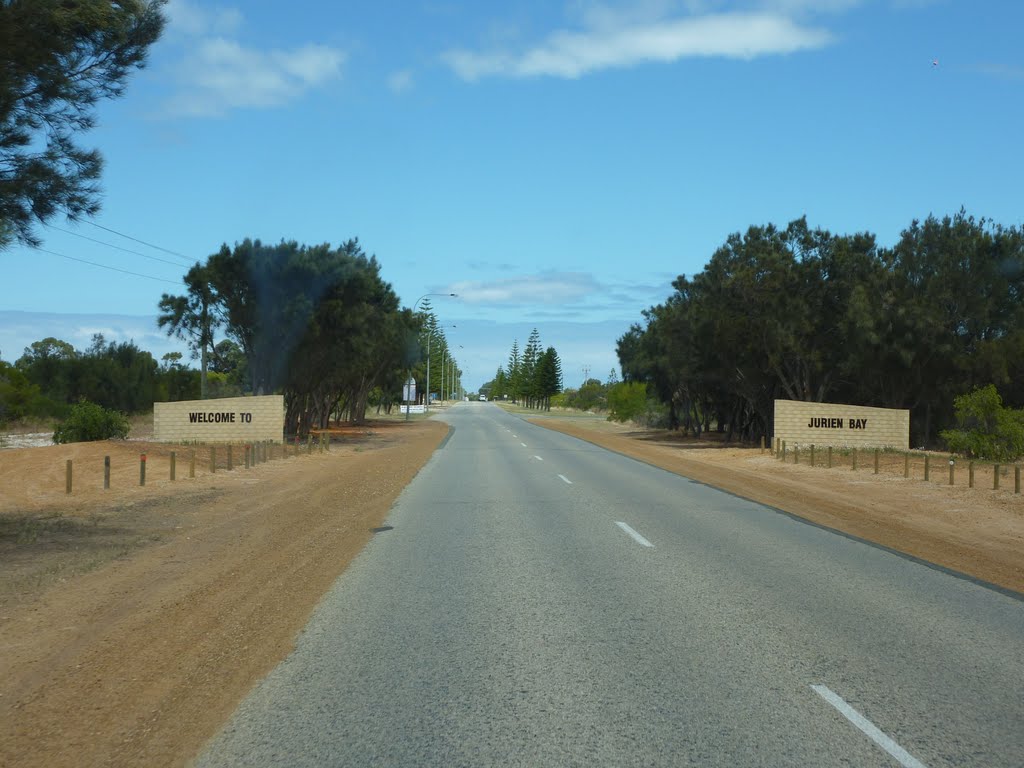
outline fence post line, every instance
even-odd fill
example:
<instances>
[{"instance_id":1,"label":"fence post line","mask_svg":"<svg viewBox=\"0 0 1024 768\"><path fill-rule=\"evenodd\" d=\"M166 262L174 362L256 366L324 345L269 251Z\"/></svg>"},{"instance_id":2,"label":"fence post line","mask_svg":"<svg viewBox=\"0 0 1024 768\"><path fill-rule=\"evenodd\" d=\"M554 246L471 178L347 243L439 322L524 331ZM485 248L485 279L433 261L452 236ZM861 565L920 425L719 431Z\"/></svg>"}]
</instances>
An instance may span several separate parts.
<instances>
[{"instance_id":1,"label":"fence post line","mask_svg":"<svg viewBox=\"0 0 1024 768\"><path fill-rule=\"evenodd\" d=\"M232 472L233 468L233 447L230 443L227 447L227 470Z\"/></svg>"},{"instance_id":2,"label":"fence post line","mask_svg":"<svg viewBox=\"0 0 1024 768\"><path fill-rule=\"evenodd\" d=\"M1000 464L995 464L993 467L993 490L998 490L1000 486L999 485Z\"/></svg>"},{"instance_id":3,"label":"fence post line","mask_svg":"<svg viewBox=\"0 0 1024 768\"><path fill-rule=\"evenodd\" d=\"M110 488L110 455L104 457L104 489L106 490Z\"/></svg>"},{"instance_id":4,"label":"fence post line","mask_svg":"<svg viewBox=\"0 0 1024 768\"><path fill-rule=\"evenodd\" d=\"M144 454L140 454L140 461L139 484L140 486L144 486L146 478L146 454L142 453Z\"/></svg>"},{"instance_id":5,"label":"fence post line","mask_svg":"<svg viewBox=\"0 0 1024 768\"><path fill-rule=\"evenodd\" d=\"M194 448L191 451L190 460L189 475L190 479L195 477L195 472L196 452Z\"/></svg>"},{"instance_id":6,"label":"fence post line","mask_svg":"<svg viewBox=\"0 0 1024 768\"><path fill-rule=\"evenodd\" d=\"M973 460L970 460L968 469L969 475L969 488L974 488L975 484L975 478L974 474L975 470L975 464Z\"/></svg>"},{"instance_id":7,"label":"fence post line","mask_svg":"<svg viewBox=\"0 0 1024 768\"><path fill-rule=\"evenodd\" d=\"M66 494L72 494L72 460L67 458L66 463Z\"/></svg>"},{"instance_id":8,"label":"fence post line","mask_svg":"<svg viewBox=\"0 0 1024 768\"><path fill-rule=\"evenodd\" d=\"M924 473L924 480L927 481L930 479L930 456L927 454L925 454Z\"/></svg>"},{"instance_id":9,"label":"fence post line","mask_svg":"<svg viewBox=\"0 0 1024 768\"><path fill-rule=\"evenodd\" d=\"M874 450L874 474L879 474L879 465L880 449L876 447Z\"/></svg>"},{"instance_id":10,"label":"fence post line","mask_svg":"<svg viewBox=\"0 0 1024 768\"><path fill-rule=\"evenodd\" d=\"M170 480L175 482L176 478L176 452L171 450L170 457Z\"/></svg>"}]
</instances>

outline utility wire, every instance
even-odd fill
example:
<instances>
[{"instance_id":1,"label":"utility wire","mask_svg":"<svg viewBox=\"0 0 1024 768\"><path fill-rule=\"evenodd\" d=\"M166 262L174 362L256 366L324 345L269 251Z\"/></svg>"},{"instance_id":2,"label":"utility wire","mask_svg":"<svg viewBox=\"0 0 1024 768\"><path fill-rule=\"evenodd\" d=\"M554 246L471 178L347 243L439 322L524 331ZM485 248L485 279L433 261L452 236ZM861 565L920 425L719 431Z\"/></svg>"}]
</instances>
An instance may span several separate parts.
<instances>
[{"instance_id":1,"label":"utility wire","mask_svg":"<svg viewBox=\"0 0 1024 768\"><path fill-rule=\"evenodd\" d=\"M180 285L177 281L168 280L163 278L153 276L122 269L70 256L46 249L38 247L34 248L35 250L70 260L113 271L175 285Z\"/></svg>"},{"instance_id":2,"label":"utility wire","mask_svg":"<svg viewBox=\"0 0 1024 768\"><path fill-rule=\"evenodd\" d=\"M52 228L70 234L77 237L131 254L137 255L150 260L167 264L176 267L182 266L177 262L159 258L135 250L129 249L86 236L69 229L53 225L46 225Z\"/></svg>"},{"instance_id":3,"label":"utility wire","mask_svg":"<svg viewBox=\"0 0 1024 768\"><path fill-rule=\"evenodd\" d=\"M184 259L190 264L194 264L196 260L181 253L153 244L91 221L87 219L82 220L95 227L147 246Z\"/></svg>"}]
</instances>

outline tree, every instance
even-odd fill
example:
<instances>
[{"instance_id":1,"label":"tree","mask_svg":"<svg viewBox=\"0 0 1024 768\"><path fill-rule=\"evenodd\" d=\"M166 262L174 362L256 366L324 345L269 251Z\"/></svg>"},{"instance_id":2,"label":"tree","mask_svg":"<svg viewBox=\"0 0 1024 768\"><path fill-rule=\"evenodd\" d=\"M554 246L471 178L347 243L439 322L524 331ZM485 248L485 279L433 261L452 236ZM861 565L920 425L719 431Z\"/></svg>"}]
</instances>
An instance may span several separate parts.
<instances>
[{"instance_id":1,"label":"tree","mask_svg":"<svg viewBox=\"0 0 1024 768\"><path fill-rule=\"evenodd\" d=\"M144 66L149 47L160 37L165 21L162 9L164 0L7 0L0 2L0 49L3 53L3 65L0 69L0 248L17 241L33 246L40 243L32 228L62 212L72 219L96 214L99 208L99 179L103 162L98 151L83 149L75 138L95 125L94 107L99 100L121 96L131 71Z\"/></svg>"},{"instance_id":2,"label":"tree","mask_svg":"<svg viewBox=\"0 0 1024 768\"><path fill-rule=\"evenodd\" d=\"M199 356L201 360L200 375L200 398L206 400L208 361L214 346L214 329L222 322L216 306L216 296L210 283L211 271L207 266L196 263L183 278L188 292L179 296L163 294L158 306L161 312L158 318L158 324L161 328L166 327L168 336L174 335L188 342L194 357Z\"/></svg>"}]
</instances>

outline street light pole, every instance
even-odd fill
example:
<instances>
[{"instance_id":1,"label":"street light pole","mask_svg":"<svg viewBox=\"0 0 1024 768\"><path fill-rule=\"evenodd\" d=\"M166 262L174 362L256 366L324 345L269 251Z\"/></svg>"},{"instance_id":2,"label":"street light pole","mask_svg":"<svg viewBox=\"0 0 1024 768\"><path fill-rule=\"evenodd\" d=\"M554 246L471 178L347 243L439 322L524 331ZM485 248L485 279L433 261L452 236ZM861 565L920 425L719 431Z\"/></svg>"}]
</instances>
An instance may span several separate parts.
<instances>
[{"instance_id":1,"label":"street light pole","mask_svg":"<svg viewBox=\"0 0 1024 768\"><path fill-rule=\"evenodd\" d=\"M429 414L430 382L430 362L431 358L430 351L430 342L432 334L432 329L428 329L427 360L426 394L425 395L425 412ZM449 326L453 328L457 327L454 323Z\"/></svg>"}]
</instances>

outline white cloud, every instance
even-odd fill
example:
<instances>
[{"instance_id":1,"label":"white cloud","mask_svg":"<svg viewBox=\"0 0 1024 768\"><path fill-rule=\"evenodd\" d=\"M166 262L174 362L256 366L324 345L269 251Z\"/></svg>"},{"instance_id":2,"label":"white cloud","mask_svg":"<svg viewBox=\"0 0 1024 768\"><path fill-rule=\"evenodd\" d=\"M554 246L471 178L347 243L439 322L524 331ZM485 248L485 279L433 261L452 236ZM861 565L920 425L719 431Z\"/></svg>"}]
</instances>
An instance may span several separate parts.
<instances>
[{"instance_id":1,"label":"white cloud","mask_svg":"<svg viewBox=\"0 0 1024 768\"><path fill-rule=\"evenodd\" d=\"M388 79L388 87L395 93L402 93L412 88L414 84L412 72L408 70L401 70L391 74Z\"/></svg>"},{"instance_id":2,"label":"white cloud","mask_svg":"<svg viewBox=\"0 0 1024 768\"><path fill-rule=\"evenodd\" d=\"M583 273L558 273L552 272L488 281L465 281L454 283L444 288L442 292L458 294L459 300L471 304L515 304L519 305L562 304L581 300L598 292L603 289L591 274Z\"/></svg>"},{"instance_id":3,"label":"white cloud","mask_svg":"<svg viewBox=\"0 0 1024 768\"><path fill-rule=\"evenodd\" d=\"M245 47L236 41L220 37L203 39L182 67L183 88L168 106L173 114L192 116L221 115L235 108L263 108L279 106L293 100L309 90L339 76L345 57L343 52L326 46L310 44L289 51L277 50L264 51Z\"/></svg>"},{"instance_id":4,"label":"white cloud","mask_svg":"<svg viewBox=\"0 0 1024 768\"><path fill-rule=\"evenodd\" d=\"M200 7L187 0L171 0L166 9L170 29L188 35L197 36L215 34L229 34L234 32L241 26L243 19L241 12L235 8Z\"/></svg>"},{"instance_id":5,"label":"white cloud","mask_svg":"<svg viewBox=\"0 0 1024 768\"><path fill-rule=\"evenodd\" d=\"M463 50L451 50L442 55L443 60L464 80L475 81L488 76L521 77L551 76L573 78L604 69L629 67L644 62L672 62L683 58L716 57L743 59L820 48L830 43L833 37L827 30L801 25L784 16L768 13L728 13L613 27L602 25L580 32L557 31L541 44L521 53L493 52L480 53Z\"/></svg>"}]
</instances>

